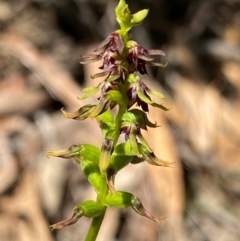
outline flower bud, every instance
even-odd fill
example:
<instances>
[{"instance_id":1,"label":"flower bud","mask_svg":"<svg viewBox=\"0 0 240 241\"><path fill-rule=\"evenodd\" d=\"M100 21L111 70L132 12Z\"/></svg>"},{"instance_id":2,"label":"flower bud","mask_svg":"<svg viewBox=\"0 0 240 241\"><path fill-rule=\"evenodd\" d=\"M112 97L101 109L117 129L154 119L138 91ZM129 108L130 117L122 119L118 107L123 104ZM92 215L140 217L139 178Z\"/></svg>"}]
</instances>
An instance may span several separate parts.
<instances>
[{"instance_id":1,"label":"flower bud","mask_svg":"<svg viewBox=\"0 0 240 241\"><path fill-rule=\"evenodd\" d=\"M110 159L113 149L113 140L109 138L106 137L103 144L101 151L100 161L99 164L101 173L105 172L109 164Z\"/></svg>"},{"instance_id":2,"label":"flower bud","mask_svg":"<svg viewBox=\"0 0 240 241\"><path fill-rule=\"evenodd\" d=\"M76 161L80 163L83 160L88 160L98 165L99 161L100 153L101 153L100 149L92 145L88 144L80 144L76 145L73 145L70 147L66 149L62 150L51 150L47 151L47 155L52 156L68 159L75 158Z\"/></svg>"},{"instance_id":3,"label":"flower bud","mask_svg":"<svg viewBox=\"0 0 240 241\"><path fill-rule=\"evenodd\" d=\"M73 212L72 216L68 219L64 220L50 226L52 229L52 230L56 229L60 229L73 224L75 223L83 216L90 218L93 218L99 216L103 211L104 207L95 201L89 200L77 205L73 210Z\"/></svg>"},{"instance_id":4,"label":"flower bud","mask_svg":"<svg viewBox=\"0 0 240 241\"><path fill-rule=\"evenodd\" d=\"M137 212L139 215L144 216L158 223L159 223L160 219L148 213L141 202L137 197L130 193L122 191L118 191L114 193L110 193L106 195L104 201L104 205L112 207L123 208L127 208L131 206L135 212Z\"/></svg>"},{"instance_id":5,"label":"flower bud","mask_svg":"<svg viewBox=\"0 0 240 241\"><path fill-rule=\"evenodd\" d=\"M116 17L117 21L121 27L121 28L125 28L127 31L131 29L130 23L131 19L131 13L129 9L127 4L126 4L125 0L120 0L116 8L115 9Z\"/></svg>"},{"instance_id":6,"label":"flower bud","mask_svg":"<svg viewBox=\"0 0 240 241\"><path fill-rule=\"evenodd\" d=\"M133 26L137 26L137 25L141 24L147 15L149 11L148 9L144 9L140 11L139 11L136 13L132 15L131 16L131 23Z\"/></svg>"},{"instance_id":7,"label":"flower bud","mask_svg":"<svg viewBox=\"0 0 240 241\"><path fill-rule=\"evenodd\" d=\"M101 178L100 171L98 165L97 165L91 161L84 159L86 160L82 160L80 164L83 172L87 178L91 185L91 187L92 185L97 193L101 190L100 189Z\"/></svg>"},{"instance_id":8,"label":"flower bud","mask_svg":"<svg viewBox=\"0 0 240 241\"><path fill-rule=\"evenodd\" d=\"M131 206L132 202L132 197L134 196L130 193L121 191L118 191L114 193L110 193L105 196L104 203L107 206L121 208L126 208L130 206Z\"/></svg>"}]
</instances>

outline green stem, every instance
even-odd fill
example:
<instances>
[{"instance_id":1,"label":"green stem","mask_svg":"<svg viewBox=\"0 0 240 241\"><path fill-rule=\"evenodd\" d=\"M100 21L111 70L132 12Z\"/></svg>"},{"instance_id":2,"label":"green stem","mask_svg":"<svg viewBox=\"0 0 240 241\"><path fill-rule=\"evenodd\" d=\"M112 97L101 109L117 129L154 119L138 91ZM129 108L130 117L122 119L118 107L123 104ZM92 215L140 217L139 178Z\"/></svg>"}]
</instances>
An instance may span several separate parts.
<instances>
[{"instance_id":1,"label":"green stem","mask_svg":"<svg viewBox=\"0 0 240 241\"><path fill-rule=\"evenodd\" d=\"M88 233L85 239L85 241L95 241L99 232L100 228L106 212L106 207L104 207L103 210L102 214L100 216L93 218L91 225L88 231ZM107 195L108 191L107 183L106 182L106 178L105 174L102 174L101 178L100 191L97 196L97 201L98 203L103 205L104 200L106 195Z\"/></svg>"},{"instance_id":2,"label":"green stem","mask_svg":"<svg viewBox=\"0 0 240 241\"><path fill-rule=\"evenodd\" d=\"M102 213L100 216L93 218L92 222L87 235L85 239L85 241L95 241L99 232L100 228L106 212L106 208L105 206ZM122 118L127 109L128 101L127 102L128 98L126 95L125 98L126 102L119 106L118 112L115 118L115 130L119 130L119 133L114 140L114 147L115 147L118 141L120 133L121 124ZM97 200L98 203L103 205L104 199L108 192L108 187L106 181L106 174L102 172L102 178L100 190L102 190L98 193ZM125 46L128 39L128 36L126 31L121 31L121 33ZM126 86L120 84L121 91L122 93L126 93ZM123 54L126 59L126 49Z\"/></svg>"},{"instance_id":3,"label":"green stem","mask_svg":"<svg viewBox=\"0 0 240 241\"><path fill-rule=\"evenodd\" d=\"M105 207L103 212L100 216L93 218L91 225L88 231L88 233L85 239L85 241L95 241L99 232L101 225L105 215L106 209L106 207Z\"/></svg>"}]
</instances>

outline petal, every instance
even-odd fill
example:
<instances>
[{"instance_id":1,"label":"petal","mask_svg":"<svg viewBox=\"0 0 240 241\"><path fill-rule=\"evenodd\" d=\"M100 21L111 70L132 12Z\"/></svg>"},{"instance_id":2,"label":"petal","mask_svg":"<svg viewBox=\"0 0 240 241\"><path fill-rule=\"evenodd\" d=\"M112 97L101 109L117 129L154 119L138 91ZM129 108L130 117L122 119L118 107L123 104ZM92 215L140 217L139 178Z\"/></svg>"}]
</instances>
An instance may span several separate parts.
<instances>
[{"instance_id":1,"label":"petal","mask_svg":"<svg viewBox=\"0 0 240 241\"><path fill-rule=\"evenodd\" d=\"M118 52L120 55L123 51L124 47L124 43L122 39L120 34L116 32L112 34L112 43L110 47L111 50L115 52Z\"/></svg>"},{"instance_id":2,"label":"petal","mask_svg":"<svg viewBox=\"0 0 240 241\"><path fill-rule=\"evenodd\" d=\"M148 95L142 91L140 87L138 85L137 89L137 93L139 98L144 102L148 104L153 104L154 103Z\"/></svg>"},{"instance_id":3,"label":"petal","mask_svg":"<svg viewBox=\"0 0 240 241\"><path fill-rule=\"evenodd\" d=\"M151 95L155 96L162 99L165 99L165 96L161 93L157 91L155 91L146 86L144 87L146 87L146 91Z\"/></svg>"},{"instance_id":4,"label":"petal","mask_svg":"<svg viewBox=\"0 0 240 241\"><path fill-rule=\"evenodd\" d=\"M154 58L148 57L147 56L138 54L138 56L137 54L138 58L143 60L149 62L154 60Z\"/></svg>"},{"instance_id":5,"label":"petal","mask_svg":"<svg viewBox=\"0 0 240 241\"><path fill-rule=\"evenodd\" d=\"M106 173L106 180L108 188L111 194L115 193L115 191L116 193L114 184L115 178L115 170L112 168L107 168Z\"/></svg>"},{"instance_id":6,"label":"petal","mask_svg":"<svg viewBox=\"0 0 240 241\"><path fill-rule=\"evenodd\" d=\"M91 76L89 76L93 79L106 76L110 74L109 71L109 69L106 70L102 72L97 73Z\"/></svg>"},{"instance_id":7,"label":"petal","mask_svg":"<svg viewBox=\"0 0 240 241\"><path fill-rule=\"evenodd\" d=\"M151 66L163 67L164 69L166 67L168 63L166 62L165 64L153 62L148 62L147 64Z\"/></svg>"},{"instance_id":8,"label":"petal","mask_svg":"<svg viewBox=\"0 0 240 241\"><path fill-rule=\"evenodd\" d=\"M156 49L154 50L147 50L146 53L150 55L157 55L166 56L166 55L162 50Z\"/></svg>"},{"instance_id":9,"label":"petal","mask_svg":"<svg viewBox=\"0 0 240 241\"><path fill-rule=\"evenodd\" d=\"M144 146L150 153L151 149L148 144L148 143L142 135L140 132L138 135L138 138Z\"/></svg>"},{"instance_id":10,"label":"petal","mask_svg":"<svg viewBox=\"0 0 240 241\"><path fill-rule=\"evenodd\" d=\"M109 164L111 156L113 149L113 140L109 139L110 138L105 138L104 141L103 146L102 144L101 154L99 162L99 165L101 173L104 173L106 170Z\"/></svg>"},{"instance_id":11,"label":"petal","mask_svg":"<svg viewBox=\"0 0 240 241\"><path fill-rule=\"evenodd\" d=\"M135 133L131 133L130 131L129 140L131 146L132 152L133 152L135 156L139 156L140 154L138 148L138 144L137 142Z\"/></svg>"},{"instance_id":12,"label":"petal","mask_svg":"<svg viewBox=\"0 0 240 241\"><path fill-rule=\"evenodd\" d=\"M84 88L85 89L81 90L87 94L82 95L84 96L78 97L78 99L82 100L86 99L91 96L92 96L98 92L100 90L102 83L100 85L92 87Z\"/></svg>"},{"instance_id":13,"label":"petal","mask_svg":"<svg viewBox=\"0 0 240 241\"><path fill-rule=\"evenodd\" d=\"M148 151L146 147L143 145L139 145L140 152L145 160L146 161L150 164L153 165L167 167L172 167L173 162L170 162L162 160L156 157L154 153L152 151Z\"/></svg>"},{"instance_id":14,"label":"petal","mask_svg":"<svg viewBox=\"0 0 240 241\"><path fill-rule=\"evenodd\" d=\"M112 38L112 37L110 34L108 37L101 42L100 43L94 51L95 52L96 52L102 48L106 46L111 42Z\"/></svg>"},{"instance_id":15,"label":"petal","mask_svg":"<svg viewBox=\"0 0 240 241\"><path fill-rule=\"evenodd\" d=\"M159 108L165 111L169 111L171 109L167 108L161 104L153 103L149 105L151 105L151 106Z\"/></svg>"},{"instance_id":16,"label":"petal","mask_svg":"<svg viewBox=\"0 0 240 241\"><path fill-rule=\"evenodd\" d=\"M102 56L102 52L101 54L91 54L80 56L81 60L80 63L82 64L86 64L94 62L101 60L103 55Z\"/></svg>"},{"instance_id":17,"label":"petal","mask_svg":"<svg viewBox=\"0 0 240 241\"><path fill-rule=\"evenodd\" d=\"M103 112L107 110L110 105L110 103L111 103L109 99L106 98L106 99L100 101L98 105L96 106L95 107L89 115L88 117L90 118L94 118L99 115L103 113Z\"/></svg>"},{"instance_id":18,"label":"petal","mask_svg":"<svg viewBox=\"0 0 240 241\"><path fill-rule=\"evenodd\" d=\"M148 119L147 114L143 111L139 109L132 109L127 112L129 112L134 114L138 123L140 124L141 129L147 130L147 126L153 128L154 128L158 127L157 123L153 123Z\"/></svg>"},{"instance_id":19,"label":"petal","mask_svg":"<svg viewBox=\"0 0 240 241\"><path fill-rule=\"evenodd\" d=\"M86 105L82 107L78 110L78 111L70 113L69 112L65 112L62 107L61 111L66 118L78 120L83 120L89 117L91 113L94 109L95 107L96 109L96 105Z\"/></svg>"}]
</instances>

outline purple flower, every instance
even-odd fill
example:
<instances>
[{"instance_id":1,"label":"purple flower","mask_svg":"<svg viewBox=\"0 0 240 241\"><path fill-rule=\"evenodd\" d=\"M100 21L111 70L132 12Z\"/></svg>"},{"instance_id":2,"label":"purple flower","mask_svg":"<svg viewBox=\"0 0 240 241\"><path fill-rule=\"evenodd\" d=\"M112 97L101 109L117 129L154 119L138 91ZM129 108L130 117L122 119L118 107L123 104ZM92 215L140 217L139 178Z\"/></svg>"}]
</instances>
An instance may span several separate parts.
<instances>
[{"instance_id":1,"label":"purple flower","mask_svg":"<svg viewBox=\"0 0 240 241\"><path fill-rule=\"evenodd\" d=\"M108 47L110 51L113 52L118 52L116 53L121 54L123 51L124 47L124 43L119 33L116 31L109 35L106 39L102 41L94 51L96 52L105 47L107 49Z\"/></svg>"},{"instance_id":2,"label":"purple flower","mask_svg":"<svg viewBox=\"0 0 240 241\"><path fill-rule=\"evenodd\" d=\"M127 91L128 99L129 97L128 109L132 107L135 103L142 108L143 111L148 112L149 110L148 108L148 104L152 105L153 107L157 107L167 111L168 109L161 105L152 101L150 95L163 99L165 98L164 95L159 92L153 90L146 86L140 79L136 74L130 74L128 79L130 83L130 84Z\"/></svg>"},{"instance_id":3,"label":"purple flower","mask_svg":"<svg viewBox=\"0 0 240 241\"><path fill-rule=\"evenodd\" d=\"M132 41L128 41L127 46L128 44L128 50L127 59L130 65L130 73L133 73L138 71L141 74L147 74L146 65L147 64L151 66L166 67L166 64L164 64L153 62L154 58L146 56L148 55L153 56L151 55L156 55L165 56L165 53L161 50L148 50L145 48L141 46L136 42L131 40Z\"/></svg>"},{"instance_id":4,"label":"purple flower","mask_svg":"<svg viewBox=\"0 0 240 241\"><path fill-rule=\"evenodd\" d=\"M100 77L102 77L106 76L105 82L106 81L107 81L111 83L113 85L117 84L120 81L125 82L126 79L128 74L127 68L126 68L122 65L120 63L116 63L110 66L102 72L94 74L94 75L90 77L94 79Z\"/></svg>"},{"instance_id":5,"label":"purple flower","mask_svg":"<svg viewBox=\"0 0 240 241\"><path fill-rule=\"evenodd\" d=\"M135 84L128 89L127 94L129 99L129 103L128 108L129 108L135 104L136 102L137 104L137 105L141 107L143 111L147 112L149 111L148 106L149 105L140 98L139 97L138 93L141 91L143 95L150 99L149 95L147 94L146 90L139 85L135 85Z\"/></svg>"}]
</instances>

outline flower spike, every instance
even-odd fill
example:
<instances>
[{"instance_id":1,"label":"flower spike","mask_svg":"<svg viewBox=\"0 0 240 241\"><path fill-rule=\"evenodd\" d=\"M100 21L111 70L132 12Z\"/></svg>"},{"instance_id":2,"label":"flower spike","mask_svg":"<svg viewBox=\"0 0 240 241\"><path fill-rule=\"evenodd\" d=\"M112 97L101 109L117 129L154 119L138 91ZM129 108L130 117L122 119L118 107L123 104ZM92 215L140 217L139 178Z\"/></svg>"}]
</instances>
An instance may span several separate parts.
<instances>
[{"instance_id":1,"label":"flower spike","mask_svg":"<svg viewBox=\"0 0 240 241\"><path fill-rule=\"evenodd\" d=\"M158 62L155 58L159 56L165 56L165 53L159 49L147 49L132 39L129 30L143 22L150 10L144 9L132 14L125 0L120 0L115 10L117 21L121 28L113 32L98 45L92 54L81 55L80 60L80 64L89 64L97 61L101 61L98 72L94 73L90 76L93 80L103 77L101 83L97 82L96 86L83 89L83 95L77 99L82 100L97 94L96 103L83 106L74 112L68 112L62 109L62 113L66 118L78 120L84 120L88 118L95 119L99 125L103 136L102 140L101 148L88 144L81 144L73 145L66 149L62 150L51 150L47 151L47 155L69 159L73 158L79 165L82 172L96 193L96 201L89 200L75 206L71 217L65 220L56 223L50 226L52 230L59 229L75 223L79 218L84 217L93 218L93 220L85 241L95 241L106 211L107 207L126 208L131 207L135 212L156 222L159 223L160 219L148 213L139 199L131 193L117 190L115 186L115 178L116 174L129 164L137 164L145 161L152 165L158 166L171 167L172 163L159 159L154 153L148 143L142 134L142 130L146 131L150 128L154 128L158 127L157 123L151 122L148 118L149 105L159 108L165 111L168 109L154 100L154 98L164 99L165 95L148 87L141 78L141 75L148 74L147 66L166 67L167 63ZM133 108L135 104L142 109ZM120 137L124 134L124 140Z\"/></svg>"}]
</instances>

